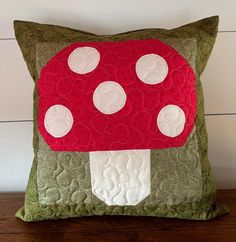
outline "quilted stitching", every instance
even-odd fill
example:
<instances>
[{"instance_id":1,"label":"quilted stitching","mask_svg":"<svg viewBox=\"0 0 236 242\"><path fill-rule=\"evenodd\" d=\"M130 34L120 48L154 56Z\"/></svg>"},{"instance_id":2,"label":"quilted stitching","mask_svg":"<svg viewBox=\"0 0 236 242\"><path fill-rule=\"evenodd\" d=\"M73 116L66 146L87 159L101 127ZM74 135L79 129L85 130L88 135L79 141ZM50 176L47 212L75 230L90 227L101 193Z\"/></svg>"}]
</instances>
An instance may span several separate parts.
<instances>
[{"instance_id":1,"label":"quilted stitching","mask_svg":"<svg viewBox=\"0 0 236 242\"><path fill-rule=\"evenodd\" d=\"M141 149L165 148L182 146L185 142L191 131L193 126L196 114L196 101L195 78L194 73L185 59L169 46L157 40L149 39L151 40L138 40L118 42L82 42L74 44L64 49L55 55L42 70L38 83L39 101L39 128L40 132L48 144L54 150L61 151L85 151L108 150ZM116 82L123 87L126 94L126 102L123 108L118 112L112 115L105 115L94 107L93 100L94 91L98 85L109 80ZM139 57L147 53L155 53L160 55L167 61L169 68L168 74L164 81L156 85L148 85L139 80L135 72L135 65ZM74 119L74 123L70 132L62 138L54 137L45 130L44 121L45 113L53 106L58 104L63 105L71 111ZM157 116L161 109L168 105L176 105L184 111L186 119L185 126L182 133L174 138L161 133L157 125ZM90 46L97 49L102 57L97 68L90 73L83 75L72 72L67 64L69 57L74 50L82 46Z\"/></svg>"},{"instance_id":2,"label":"quilted stitching","mask_svg":"<svg viewBox=\"0 0 236 242\"><path fill-rule=\"evenodd\" d=\"M109 152L90 152L90 164L92 184L92 191L96 196L110 205L134 205L144 199L150 192L150 150L131 150L125 151L121 149L137 148L141 145L145 148L158 148L183 145L191 129L195 116L196 105L195 84L195 77L188 63L173 49L157 40L145 40L137 41L107 42L96 43L92 42L80 43L67 47L55 55L43 68L38 82L39 96L39 129L45 140L53 150L76 150L81 151L100 150L122 150ZM113 116L103 112L99 112L92 104L92 95L97 94L101 85L109 85L104 101L109 100L109 94L112 98L114 91L119 96L123 91L126 99L125 105L120 112ZM69 203L64 197L80 179L72 182L71 173L65 170L57 174L55 185L45 190L44 198L51 201L53 197L57 199L56 203ZM146 85L146 78L143 84L136 74L144 67L149 72L150 63L154 57L167 67L165 75L162 79L163 85ZM53 171L45 166L39 170L39 181L47 186L53 176ZM128 169L129 165L138 163L140 158L143 162L139 170ZM152 73L160 74L160 69L155 70L151 68ZM106 103L102 103L101 109L106 107ZM156 193L156 200L161 195ZM78 61L84 65L77 66ZM187 122L184 131L185 117ZM147 63L142 63L143 57ZM118 82L107 81L112 79ZM140 155L147 152L149 155ZM71 61L75 58L75 64ZM161 111L155 109L161 107ZM133 96L134 90L137 95ZM81 190L78 185L77 191ZM105 155L109 160L104 159ZM62 178L66 184L62 183ZM70 195L72 199L74 193Z\"/></svg>"},{"instance_id":3,"label":"quilted stitching","mask_svg":"<svg viewBox=\"0 0 236 242\"><path fill-rule=\"evenodd\" d=\"M39 202L37 180L37 166L39 165L37 155L39 151L39 136L37 132L37 123L34 123L34 136L35 158L32 167L26 195L24 208L18 211L17 216L26 221L61 218L97 214L105 214L148 215L197 219L209 219L218 215L222 215L228 211L226 207L215 203L214 199L215 193L215 189L213 180L210 171L209 163L207 157L207 138L204 118L203 99L201 83L199 78L207 62L216 37L218 21L218 17L211 17L199 21L173 30L154 29L134 31L112 36L97 36L92 34L57 26L43 25L27 22L23 22L19 21L15 22L16 36L27 64L30 72L34 80L38 79L40 67L46 64L47 59L38 64L36 70L36 43L43 42L47 42L46 45L51 42L56 42L65 46L69 43L80 41L104 41L130 39L138 39L157 38L162 40L167 39L171 41L171 39L187 39L196 38L198 49L196 56L196 63L193 61L189 61L190 65L196 70L197 80L197 89L198 101L196 123L196 136L198 143L201 168L202 175L201 179L202 183L201 190L203 195L196 201L190 201L172 205L157 203L145 206L141 203L136 207L111 206L107 207L103 204L94 204L86 203L69 205L65 204L57 205L40 205ZM34 120L37 120L37 93L35 90L34 116ZM192 56L192 52L186 52L190 54L184 55L188 60L187 55L193 60ZM181 53L180 48L184 53L184 48L175 46ZM58 51L55 46L52 50L54 54ZM160 154L157 152L156 160Z\"/></svg>"},{"instance_id":4,"label":"quilted stitching","mask_svg":"<svg viewBox=\"0 0 236 242\"><path fill-rule=\"evenodd\" d=\"M185 147L161 150L151 150L151 195L143 201L136 211L138 213L140 207L144 206L147 207L152 206L156 207L161 204L169 207L174 205L178 205L182 203L197 201L202 196L201 171L201 164L198 151L197 139L196 134L194 129ZM81 152L53 152L45 143L41 136L39 136L40 146L41 148L38 153L38 158L37 181L39 196L39 202L43 205L71 205L76 204L81 205L83 202L87 206L91 205L104 207L103 203L92 195L91 188L89 161L89 154ZM122 164L117 169L117 173L124 172ZM135 162L131 165L136 165L138 170L139 162ZM127 207L125 211L134 210L130 207ZM108 205L105 209L109 209Z\"/></svg>"}]
</instances>

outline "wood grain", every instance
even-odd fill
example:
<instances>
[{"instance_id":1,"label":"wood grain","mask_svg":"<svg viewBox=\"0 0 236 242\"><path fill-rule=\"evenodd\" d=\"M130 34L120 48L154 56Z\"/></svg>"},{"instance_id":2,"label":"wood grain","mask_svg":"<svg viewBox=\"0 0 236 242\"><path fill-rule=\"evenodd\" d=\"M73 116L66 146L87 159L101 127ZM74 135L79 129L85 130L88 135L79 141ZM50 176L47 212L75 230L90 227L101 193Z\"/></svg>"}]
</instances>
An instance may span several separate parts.
<instances>
[{"instance_id":1,"label":"wood grain","mask_svg":"<svg viewBox=\"0 0 236 242\"><path fill-rule=\"evenodd\" d=\"M208 131L208 141L209 159L213 170L213 174L216 180L216 185L217 183L218 188L222 188L232 189L236 187L236 148L235 150L236 144L236 115L224 116L207 116L206 120Z\"/></svg>"},{"instance_id":2,"label":"wood grain","mask_svg":"<svg viewBox=\"0 0 236 242\"><path fill-rule=\"evenodd\" d=\"M0 105L0 121L14 121L19 120L32 119L33 101L33 81L28 71L19 47L16 40L5 40L0 42Z\"/></svg>"},{"instance_id":3,"label":"wood grain","mask_svg":"<svg viewBox=\"0 0 236 242\"><path fill-rule=\"evenodd\" d=\"M32 122L12 122L10 123L0 123L0 191L23 191L26 187L31 165L33 158L33 145L32 147L33 126Z\"/></svg>"},{"instance_id":4,"label":"wood grain","mask_svg":"<svg viewBox=\"0 0 236 242\"><path fill-rule=\"evenodd\" d=\"M230 214L207 221L197 221L148 217L107 216L101 216L85 217L61 220L26 223L14 217L16 210L23 205L23 198L24 194L20 193L4 193L0 194L0 241L12 241L23 242L34 241L38 242L45 241L55 241L59 242L64 241L121 241L129 241L133 242L138 241L176 242L183 241L200 242L198 241L218 242L236 242L236 207L235 203L236 197L236 190L220 190L218 193L218 200L228 205L230 209Z\"/></svg>"},{"instance_id":5,"label":"wood grain","mask_svg":"<svg viewBox=\"0 0 236 242\"><path fill-rule=\"evenodd\" d=\"M215 1L208 1L202 0L194 1L178 0L180 1L164 0L150 0L148 1L138 0L136 5L131 0L125 1L116 1L102 0L98 1L76 0L70 0L70 4L64 0L38 1L26 0L22 0L20 4L18 0L1 0L0 17L1 15L1 27L0 38L9 38L14 37L12 21L15 19L21 19L63 25L101 34L108 34L126 31L139 28L153 27L172 28L209 16L217 14L221 16L220 26L220 30L236 30L235 0Z\"/></svg>"},{"instance_id":6,"label":"wood grain","mask_svg":"<svg viewBox=\"0 0 236 242\"><path fill-rule=\"evenodd\" d=\"M0 121L32 120L33 94L33 81L30 76L19 48L15 40L5 40L0 42L0 80L1 85L0 92ZM219 33L212 55L209 60L209 62L202 76L203 89L205 98L205 113L209 114L236 113L236 97L235 93L236 87L236 83L235 79L236 75L235 61L236 57L236 32L230 33Z\"/></svg>"},{"instance_id":7,"label":"wood grain","mask_svg":"<svg viewBox=\"0 0 236 242\"><path fill-rule=\"evenodd\" d=\"M202 80L204 96L205 100L205 114L236 113L236 97L235 93L236 87L236 70L235 66L236 50L236 32L232 32L230 33L219 33L217 37L216 42L211 55L208 63L205 70L202 75L201 80Z\"/></svg>"}]
</instances>

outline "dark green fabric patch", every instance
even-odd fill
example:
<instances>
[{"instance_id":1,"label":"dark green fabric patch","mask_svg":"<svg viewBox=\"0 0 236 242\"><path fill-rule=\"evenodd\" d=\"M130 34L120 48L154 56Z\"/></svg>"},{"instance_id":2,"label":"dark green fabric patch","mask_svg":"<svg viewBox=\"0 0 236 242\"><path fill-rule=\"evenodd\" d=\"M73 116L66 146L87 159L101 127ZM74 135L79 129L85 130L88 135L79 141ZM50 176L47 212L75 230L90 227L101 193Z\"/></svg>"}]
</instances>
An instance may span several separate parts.
<instances>
[{"instance_id":1,"label":"dark green fabric patch","mask_svg":"<svg viewBox=\"0 0 236 242\"><path fill-rule=\"evenodd\" d=\"M147 29L128 32L115 35L100 36L73 29L57 26L39 24L30 22L16 21L14 23L16 37L21 49L29 70L36 83L41 69L54 54L69 43L81 41L115 41L133 39L157 38L172 46L185 57L196 72L197 82L196 86L198 99L195 128L185 146L179 148L151 151L151 195L137 205L133 206L108 206L93 195L90 188L88 153L78 152L51 152L39 134L37 126L38 97L36 88L34 94L34 151L35 155L26 192L24 208L20 209L16 215L25 221L31 221L93 215L146 215L164 217L173 217L191 219L210 219L228 212L227 207L216 203L215 198L216 189L211 173L207 153L207 136L205 123L203 95L200 76L206 65L215 41L218 25L218 17L214 16L172 30L158 29ZM43 49L50 49L50 51L43 51ZM197 44L197 52L195 47Z\"/></svg>"}]
</instances>

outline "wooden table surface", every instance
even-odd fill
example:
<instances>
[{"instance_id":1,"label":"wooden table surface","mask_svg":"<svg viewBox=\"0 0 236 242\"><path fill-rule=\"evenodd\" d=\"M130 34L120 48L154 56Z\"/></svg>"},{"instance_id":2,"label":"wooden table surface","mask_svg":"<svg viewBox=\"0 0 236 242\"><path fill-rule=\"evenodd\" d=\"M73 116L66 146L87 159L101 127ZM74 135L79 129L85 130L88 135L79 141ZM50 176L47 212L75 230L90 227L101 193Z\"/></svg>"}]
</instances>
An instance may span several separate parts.
<instances>
[{"instance_id":1,"label":"wooden table surface","mask_svg":"<svg viewBox=\"0 0 236 242\"><path fill-rule=\"evenodd\" d=\"M83 241L105 241L109 242L122 241L128 241L133 242L137 241L174 242L213 242L217 241L222 242L236 242L236 190L220 190L218 193L218 200L227 204L230 209L230 214L208 221L194 221L175 219L171 219L148 217L107 216L100 216L77 218L53 221L46 221L26 223L14 217L15 211L23 205L24 193L0 193L0 241L6 242L10 241L17 242L27 242L31 241L38 242L49 242L74 241L78 242Z\"/></svg>"}]
</instances>

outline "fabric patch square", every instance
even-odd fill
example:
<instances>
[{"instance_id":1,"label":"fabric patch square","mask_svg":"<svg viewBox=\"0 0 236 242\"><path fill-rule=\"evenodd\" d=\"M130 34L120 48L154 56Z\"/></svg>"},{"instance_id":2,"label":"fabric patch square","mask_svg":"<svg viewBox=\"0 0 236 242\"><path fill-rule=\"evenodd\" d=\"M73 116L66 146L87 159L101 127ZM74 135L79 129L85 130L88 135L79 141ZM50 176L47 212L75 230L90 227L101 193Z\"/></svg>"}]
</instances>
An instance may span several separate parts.
<instances>
[{"instance_id":1,"label":"fabric patch square","mask_svg":"<svg viewBox=\"0 0 236 242\"><path fill-rule=\"evenodd\" d=\"M80 199L84 198L84 203L92 203L92 194L103 201L108 205L133 205L137 204L143 200L147 203L152 203L157 200L162 203L173 204L178 203L181 198L193 200L201 195L201 183L197 181L193 189L191 184L185 181L185 188L183 188L183 184L179 185L175 182L180 180L177 176L185 174L185 180L199 179L201 176L201 164L195 158L198 153L194 154L194 151L198 151L197 142L191 142L194 148L191 152L191 159L187 160L187 164L193 160L195 165L190 165L189 171L182 167L179 171L172 162L177 160L179 157L172 158L165 152L154 150L150 153L150 149L144 150L130 150L80 152L53 152L47 145L40 134L40 147L45 147L39 150L38 157L38 177L37 181L39 189L39 201L43 204L77 204ZM37 66L44 66L50 58L50 52L54 55L70 44L61 44L53 43L43 44L38 43L37 46L36 62ZM189 57L189 50L185 48L190 45L193 50L197 50L196 49L196 39L181 40L175 39L171 39L172 46L180 49L183 56L187 56L187 60L191 61L193 68L196 57L196 51ZM171 183L178 189L166 189L171 185L167 185L168 179L161 178L160 173L166 174L168 172L171 176ZM158 162L155 157L156 153L160 154L164 154L160 161L164 159L165 163ZM165 106L159 113L156 122L160 121L167 106ZM57 109L56 112L61 112L65 116L63 109L60 105L55 105ZM172 115L173 105L172 105L167 116L173 119ZM50 113L50 107L45 116L45 121ZM86 184L90 189L85 190L82 184ZM48 157L54 157L51 162L48 162ZM170 172L175 166L175 174ZM150 173L152 169L153 176L150 180ZM77 177L85 172L86 176ZM175 195L175 198L172 194L180 194L179 198ZM144 199L149 195L153 199ZM192 136L196 137L194 128ZM67 118L70 121L70 111ZM156 179L156 184L150 182ZM161 187L164 187L165 197ZM58 119L58 113L54 114ZM74 166L67 164L72 162ZM159 169L164 171L159 173ZM160 177L155 177L158 173ZM160 195L155 197L155 193ZM80 166L79 170L76 165ZM189 150L185 148L183 151ZM196 166L196 170L192 168ZM159 126L162 127L160 122Z\"/></svg>"}]
</instances>

